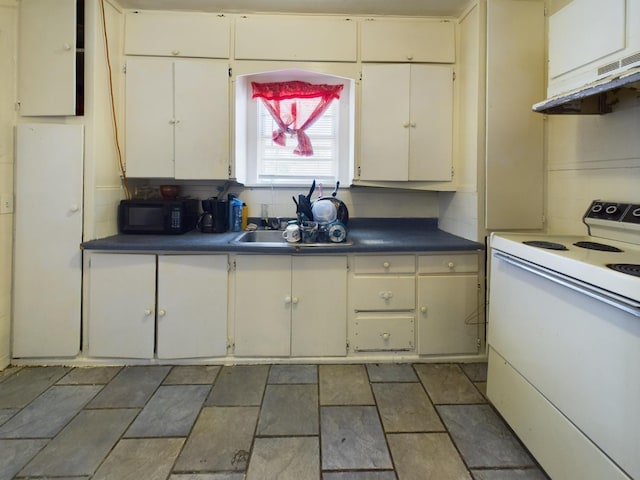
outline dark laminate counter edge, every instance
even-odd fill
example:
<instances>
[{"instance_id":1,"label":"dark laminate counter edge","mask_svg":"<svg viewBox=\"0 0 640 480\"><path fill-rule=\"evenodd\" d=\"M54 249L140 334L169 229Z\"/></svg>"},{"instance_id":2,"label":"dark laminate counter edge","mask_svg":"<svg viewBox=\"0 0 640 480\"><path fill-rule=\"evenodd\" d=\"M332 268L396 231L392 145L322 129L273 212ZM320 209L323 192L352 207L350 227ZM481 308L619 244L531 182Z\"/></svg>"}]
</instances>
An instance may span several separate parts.
<instances>
[{"instance_id":1,"label":"dark laminate counter edge","mask_svg":"<svg viewBox=\"0 0 640 480\"><path fill-rule=\"evenodd\" d=\"M82 243L82 249L96 251L148 253L221 253L302 254L336 254L392 252L416 252L473 251L484 250L484 245L437 229L437 219L378 218L376 219L350 219L348 237L352 245L333 244L326 246L308 246L293 244L280 247L268 247L245 244L239 245L230 243L241 232L228 232L221 234L206 234L195 231L180 235L117 235Z\"/></svg>"}]
</instances>

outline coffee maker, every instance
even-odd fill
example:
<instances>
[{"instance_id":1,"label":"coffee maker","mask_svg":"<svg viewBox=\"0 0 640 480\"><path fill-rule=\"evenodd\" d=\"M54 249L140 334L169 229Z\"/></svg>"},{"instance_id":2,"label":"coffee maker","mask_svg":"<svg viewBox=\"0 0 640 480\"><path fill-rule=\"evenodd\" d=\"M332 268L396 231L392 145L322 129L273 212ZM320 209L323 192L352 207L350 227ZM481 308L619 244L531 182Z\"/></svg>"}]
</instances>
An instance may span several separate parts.
<instances>
[{"instance_id":1,"label":"coffee maker","mask_svg":"<svg viewBox=\"0 0 640 480\"><path fill-rule=\"evenodd\" d=\"M198 221L198 229L204 233L222 233L228 231L228 201L224 200L220 200L216 197L211 197L205 200L201 200L203 212Z\"/></svg>"}]
</instances>

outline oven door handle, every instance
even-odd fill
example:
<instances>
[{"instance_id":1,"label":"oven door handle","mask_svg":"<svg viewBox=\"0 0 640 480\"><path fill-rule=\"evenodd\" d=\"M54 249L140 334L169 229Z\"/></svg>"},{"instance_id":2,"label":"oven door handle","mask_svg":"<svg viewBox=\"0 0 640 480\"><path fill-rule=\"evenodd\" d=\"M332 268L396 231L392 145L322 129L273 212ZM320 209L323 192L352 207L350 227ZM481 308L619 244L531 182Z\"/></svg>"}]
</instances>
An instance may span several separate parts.
<instances>
[{"instance_id":1,"label":"oven door handle","mask_svg":"<svg viewBox=\"0 0 640 480\"><path fill-rule=\"evenodd\" d=\"M540 276L560 285L568 288L614 307L640 318L640 302L612 293L581 281L553 271L549 269L533 263L502 252L494 251L493 256L498 259L536 275Z\"/></svg>"}]
</instances>

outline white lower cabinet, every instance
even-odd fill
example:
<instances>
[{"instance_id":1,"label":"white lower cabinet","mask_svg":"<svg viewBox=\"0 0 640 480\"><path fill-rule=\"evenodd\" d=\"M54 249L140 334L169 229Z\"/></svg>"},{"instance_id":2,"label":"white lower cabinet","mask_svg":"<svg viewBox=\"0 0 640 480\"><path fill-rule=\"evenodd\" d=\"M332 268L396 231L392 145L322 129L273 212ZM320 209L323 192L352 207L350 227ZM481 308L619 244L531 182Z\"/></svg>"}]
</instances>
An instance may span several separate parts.
<instances>
[{"instance_id":1,"label":"white lower cabinet","mask_svg":"<svg viewBox=\"0 0 640 480\"><path fill-rule=\"evenodd\" d=\"M235 259L235 356L342 356L346 354L346 312L347 256L292 256L270 255L238 255Z\"/></svg>"},{"instance_id":2,"label":"white lower cabinet","mask_svg":"<svg viewBox=\"0 0 640 480\"><path fill-rule=\"evenodd\" d=\"M478 258L477 254L441 254L442 255L419 256L418 261L418 270L419 274L417 283L418 301L418 353L426 355L441 354L478 354L480 323L482 319L479 308Z\"/></svg>"},{"instance_id":3,"label":"white lower cabinet","mask_svg":"<svg viewBox=\"0 0 640 480\"><path fill-rule=\"evenodd\" d=\"M135 358L153 359L155 352L158 358L190 358L226 355L227 289L227 255L173 255L92 253L87 258L86 316L87 354L92 357Z\"/></svg>"}]
</instances>

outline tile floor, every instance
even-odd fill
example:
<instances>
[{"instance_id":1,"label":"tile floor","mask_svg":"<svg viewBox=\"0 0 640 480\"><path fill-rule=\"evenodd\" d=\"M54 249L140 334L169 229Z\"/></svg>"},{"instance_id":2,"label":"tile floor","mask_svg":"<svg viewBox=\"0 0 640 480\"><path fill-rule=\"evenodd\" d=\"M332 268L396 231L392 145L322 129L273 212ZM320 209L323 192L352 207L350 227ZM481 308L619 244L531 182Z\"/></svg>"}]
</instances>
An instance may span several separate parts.
<instances>
[{"instance_id":1,"label":"tile floor","mask_svg":"<svg viewBox=\"0 0 640 480\"><path fill-rule=\"evenodd\" d=\"M115 480L321 480L544 480L548 478L485 399L486 364L361 364L349 365L154 366L77 368L53 367L11 367L0 373L0 479Z\"/></svg>"}]
</instances>

